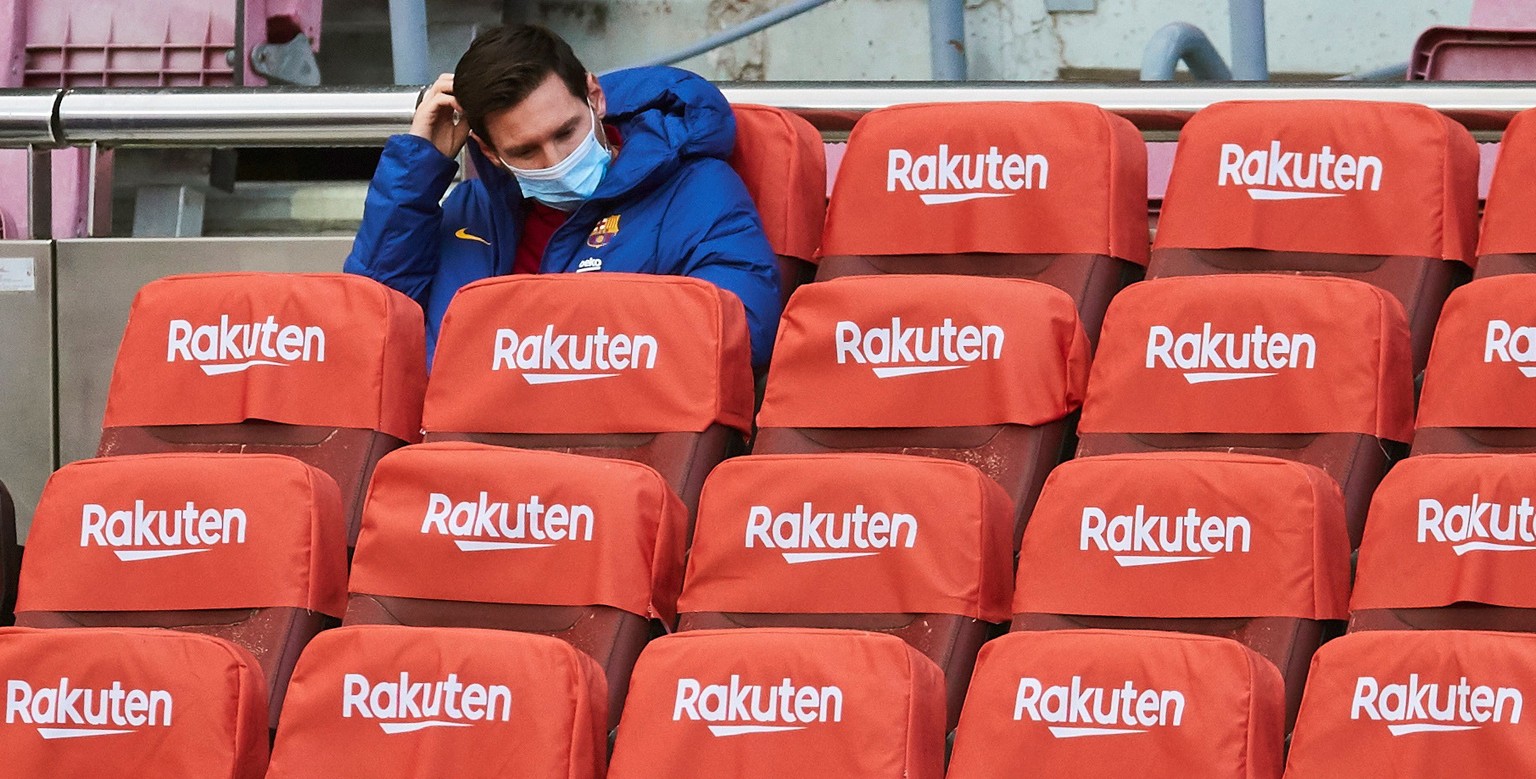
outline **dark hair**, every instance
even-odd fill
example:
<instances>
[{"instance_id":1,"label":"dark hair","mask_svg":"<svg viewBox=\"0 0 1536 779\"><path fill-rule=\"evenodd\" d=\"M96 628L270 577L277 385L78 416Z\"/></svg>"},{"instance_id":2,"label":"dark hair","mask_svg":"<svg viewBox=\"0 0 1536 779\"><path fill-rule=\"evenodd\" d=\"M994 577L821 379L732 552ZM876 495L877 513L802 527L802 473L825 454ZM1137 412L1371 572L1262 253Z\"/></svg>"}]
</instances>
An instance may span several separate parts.
<instances>
[{"instance_id":1,"label":"dark hair","mask_svg":"<svg viewBox=\"0 0 1536 779\"><path fill-rule=\"evenodd\" d=\"M454 94L463 109L471 129L480 137L489 141L485 120L488 114L517 105L552 74L557 75L574 97L585 100L587 92L587 70L577 58L568 43L547 28L535 25L513 24L489 29L476 37L456 66L454 77Z\"/></svg>"}]
</instances>

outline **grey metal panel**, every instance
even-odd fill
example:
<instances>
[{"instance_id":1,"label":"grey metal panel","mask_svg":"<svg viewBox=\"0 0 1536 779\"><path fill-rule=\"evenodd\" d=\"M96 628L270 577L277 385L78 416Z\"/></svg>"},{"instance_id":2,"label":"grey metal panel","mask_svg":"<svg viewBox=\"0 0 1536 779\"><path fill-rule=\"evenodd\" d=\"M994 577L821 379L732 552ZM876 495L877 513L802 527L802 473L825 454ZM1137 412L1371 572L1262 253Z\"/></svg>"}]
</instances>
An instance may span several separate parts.
<instances>
[{"instance_id":1,"label":"grey metal panel","mask_svg":"<svg viewBox=\"0 0 1536 779\"><path fill-rule=\"evenodd\" d=\"M57 247L59 456L60 464L94 456L98 444L107 391L115 358L132 300L140 286L156 279L182 273L245 271L338 272L352 242L344 237L255 238L101 239L59 241Z\"/></svg>"},{"instance_id":2,"label":"grey metal panel","mask_svg":"<svg viewBox=\"0 0 1536 779\"><path fill-rule=\"evenodd\" d=\"M51 244L45 241L0 241L0 480L5 483L17 503L19 529L23 535L29 526L36 500L54 465L53 334L52 311L53 278ZM30 263L32 289L26 291L23 275Z\"/></svg>"}]
</instances>

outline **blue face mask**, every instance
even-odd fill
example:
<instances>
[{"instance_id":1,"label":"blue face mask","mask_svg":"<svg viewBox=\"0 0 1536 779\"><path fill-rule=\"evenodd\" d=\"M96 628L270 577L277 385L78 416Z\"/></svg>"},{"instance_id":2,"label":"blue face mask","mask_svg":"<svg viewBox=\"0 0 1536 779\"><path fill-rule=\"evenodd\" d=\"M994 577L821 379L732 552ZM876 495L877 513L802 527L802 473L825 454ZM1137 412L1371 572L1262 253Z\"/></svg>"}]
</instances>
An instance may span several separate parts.
<instances>
[{"instance_id":1,"label":"blue face mask","mask_svg":"<svg viewBox=\"0 0 1536 779\"><path fill-rule=\"evenodd\" d=\"M571 211L584 201L590 198L605 175L612 158L611 152L599 141L597 133L599 124L593 110L591 129L578 147L562 161L550 167L542 169L521 169L502 163L515 177L524 195L556 209Z\"/></svg>"}]
</instances>

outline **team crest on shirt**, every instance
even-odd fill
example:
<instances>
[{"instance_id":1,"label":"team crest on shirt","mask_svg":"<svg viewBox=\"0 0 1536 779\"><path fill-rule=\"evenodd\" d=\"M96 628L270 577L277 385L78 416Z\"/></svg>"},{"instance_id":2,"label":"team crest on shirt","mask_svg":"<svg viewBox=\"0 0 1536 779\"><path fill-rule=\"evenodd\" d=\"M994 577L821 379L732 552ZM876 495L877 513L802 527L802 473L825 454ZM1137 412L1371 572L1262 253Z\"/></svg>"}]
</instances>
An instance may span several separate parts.
<instances>
[{"instance_id":1,"label":"team crest on shirt","mask_svg":"<svg viewBox=\"0 0 1536 779\"><path fill-rule=\"evenodd\" d=\"M587 240L587 246L594 248L600 248L608 244L619 232L620 215L612 215L602 220L594 227Z\"/></svg>"}]
</instances>

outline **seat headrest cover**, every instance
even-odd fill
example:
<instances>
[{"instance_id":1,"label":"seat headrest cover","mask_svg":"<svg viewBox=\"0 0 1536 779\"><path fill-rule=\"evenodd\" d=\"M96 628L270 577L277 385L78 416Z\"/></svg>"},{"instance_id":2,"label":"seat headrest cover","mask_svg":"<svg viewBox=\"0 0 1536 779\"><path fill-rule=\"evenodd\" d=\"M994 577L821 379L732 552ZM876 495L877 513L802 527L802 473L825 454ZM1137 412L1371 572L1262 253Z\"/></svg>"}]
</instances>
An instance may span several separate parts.
<instances>
[{"instance_id":1,"label":"seat headrest cover","mask_svg":"<svg viewBox=\"0 0 1536 779\"><path fill-rule=\"evenodd\" d=\"M813 262L820 242L826 210L827 175L825 149L819 132L809 122L783 109L759 105L737 104L733 108L737 128L736 145L729 161L745 184L760 214L765 232L776 254Z\"/></svg>"},{"instance_id":2,"label":"seat headrest cover","mask_svg":"<svg viewBox=\"0 0 1536 779\"><path fill-rule=\"evenodd\" d=\"M6 715L0 725L0 753L5 755L5 775L20 777L92 777L96 779L137 779L141 777L228 777L232 779L262 779L268 759L268 693L257 660L239 646L214 637L166 630L86 628L53 630L0 627L0 674L6 690Z\"/></svg>"},{"instance_id":3,"label":"seat headrest cover","mask_svg":"<svg viewBox=\"0 0 1536 779\"><path fill-rule=\"evenodd\" d=\"M1412 440L1413 384L1408 330L1402 306L1397 299L1369 284L1349 279L1258 274L1165 278L1131 285L1114 299L1107 311L1079 430L1086 433L1357 433L1405 443Z\"/></svg>"},{"instance_id":4,"label":"seat headrest cover","mask_svg":"<svg viewBox=\"0 0 1536 779\"><path fill-rule=\"evenodd\" d=\"M871 111L853 129L831 199L822 255L989 254L1096 254L1146 264L1148 250L1147 153L1141 135L1129 121L1089 104L983 102L903 105Z\"/></svg>"},{"instance_id":5,"label":"seat headrest cover","mask_svg":"<svg viewBox=\"0 0 1536 779\"><path fill-rule=\"evenodd\" d=\"M1279 779L1283 762L1284 684L1278 670L1260 655L1231 639L1150 631L1071 630L1011 633L983 645L963 710L948 779L1012 779L1027 765L1032 776L1132 776L1156 779Z\"/></svg>"},{"instance_id":6,"label":"seat headrest cover","mask_svg":"<svg viewBox=\"0 0 1536 779\"><path fill-rule=\"evenodd\" d=\"M1529 190L1529 182L1536 178L1536 108L1516 114L1503 134L1482 220L1478 251L1479 256L1498 254L1519 254L1536 252L1536 228L1529 217L1535 204Z\"/></svg>"},{"instance_id":7,"label":"seat headrest cover","mask_svg":"<svg viewBox=\"0 0 1536 779\"><path fill-rule=\"evenodd\" d=\"M18 595L17 611L172 611L293 607L340 617L344 613L346 592L346 526L336 482L322 472L287 456L256 454L148 454L85 460L63 466L47 481L31 527Z\"/></svg>"},{"instance_id":8,"label":"seat headrest cover","mask_svg":"<svg viewBox=\"0 0 1536 779\"><path fill-rule=\"evenodd\" d=\"M682 576L688 520L686 509L657 472L641 463L465 443L430 443L398 449L380 460L370 487L350 580L351 592L404 598L491 603L574 606L602 605L671 621Z\"/></svg>"},{"instance_id":9,"label":"seat headrest cover","mask_svg":"<svg viewBox=\"0 0 1536 779\"><path fill-rule=\"evenodd\" d=\"M1512 428L1536 428L1536 404L1516 400L1529 398L1536 379L1536 294L1536 275L1514 274L1480 279L1452 292L1441 314L1426 370L1418 420L1419 429L1471 427Z\"/></svg>"},{"instance_id":10,"label":"seat headrest cover","mask_svg":"<svg viewBox=\"0 0 1536 779\"><path fill-rule=\"evenodd\" d=\"M1477 230L1479 151L1470 133L1460 124L1425 106L1397 103L1330 100L1322 101L1234 101L1214 104L1196 113L1181 132L1153 249L1252 249L1352 255L1400 255L1472 262Z\"/></svg>"},{"instance_id":11,"label":"seat headrest cover","mask_svg":"<svg viewBox=\"0 0 1536 779\"><path fill-rule=\"evenodd\" d=\"M293 425L377 430L408 442L420 439L421 404L426 381L424 324L419 304L372 279L346 274L226 273L173 276L144 285L135 298L113 372L104 419L104 427L224 424L261 420Z\"/></svg>"},{"instance_id":12,"label":"seat headrest cover","mask_svg":"<svg viewBox=\"0 0 1536 779\"><path fill-rule=\"evenodd\" d=\"M731 776L735 779L781 779L793 776L839 777L843 779L939 779L943 776L945 703L943 674L933 662L895 636L860 631L777 629L683 632L654 640L642 653L632 678L608 779L650 779L660 772L673 777Z\"/></svg>"},{"instance_id":13,"label":"seat headrest cover","mask_svg":"<svg viewBox=\"0 0 1536 779\"><path fill-rule=\"evenodd\" d=\"M1536 695L1536 668L1529 659L1536 653L1536 634L1427 630L1423 631L1368 631L1346 635L1323 645L1313 657L1290 748L1286 778L1293 779L1332 777L1507 777L1536 775L1536 712L1524 710L1525 694Z\"/></svg>"},{"instance_id":14,"label":"seat headrest cover","mask_svg":"<svg viewBox=\"0 0 1536 779\"><path fill-rule=\"evenodd\" d=\"M954 614L997 623L1008 621L1011 588L1013 504L999 485L968 464L906 455L863 454L755 455L726 461L712 472L703 490L681 609L688 612Z\"/></svg>"},{"instance_id":15,"label":"seat headrest cover","mask_svg":"<svg viewBox=\"0 0 1536 779\"><path fill-rule=\"evenodd\" d=\"M467 285L453 298L443 321L424 411L424 428L429 432L518 433L626 433L701 432L716 423L750 431L753 402L753 383L745 311L738 298L706 281L676 276L599 273L493 277Z\"/></svg>"},{"instance_id":16,"label":"seat headrest cover","mask_svg":"<svg viewBox=\"0 0 1536 779\"><path fill-rule=\"evenodd\" d=\"M1357 577L1351 603L1353 609L1441 607L1463 602L1519 608L1536 608L1536 594L1529 583L1536 577L1536 558L1514 552L1536 551L1536 454L1431 454L1408 458L1391 469L1374 495L1360 553Z\"/></svg>"},{"instance_id":17,"label":"seat headrest cover","mask_svg":"<svg viewBox=\"0 0 1536 779\"><path fill-rule=\"evenodd\" d=\"M1006 424L1039 425L1063 418L1081 406L1090 360L1090 346L1069 295L1051 286L1022 280L932 275L893 275L842 278L801 287L790 300L781 322L759 422L762 427L835 428L942 427Z\"/></svg>"},{"instance_id":18,"label":"seat headrest cover","mask_svg":"<svg viewBox=\"0 0 1536 779\"><path fill-rule=\"evenodd\" d=\"M607 691L602 671L590 657L558 638L510 631L377 625L344 627L323 632L309 643L297 665L287 695L267 779L294 779L320 776L413 779L420 777L562 779L601 779L606 755Z\"/></svg>"},{"instance_id":19,"label":"seat headrest cover","mask_svg":"<svg viewBox=\"0 0 1536 779\"><path fill-rule=\"evenodd\" d=\"M1342 493L1332 479L1318 468L1286 460L1233 454L1155 453L1082 458L1060 465L1048 479L1023 537L1014 612L1160 618L1284 617L1325 620L1345 619L1351 557Z\"/></svg>"}]
</instances>

